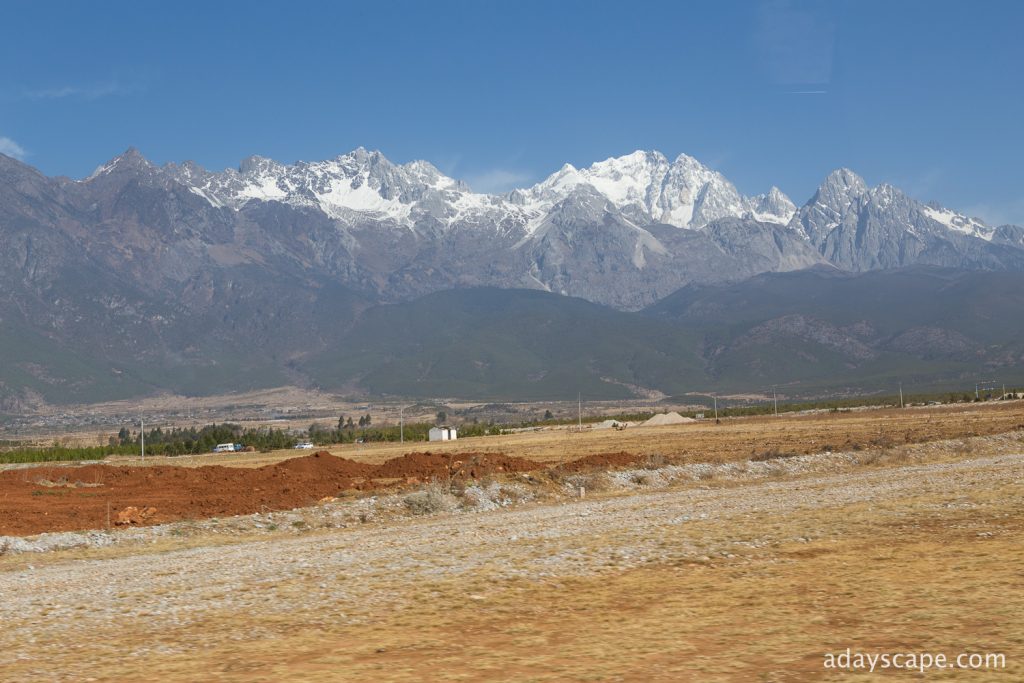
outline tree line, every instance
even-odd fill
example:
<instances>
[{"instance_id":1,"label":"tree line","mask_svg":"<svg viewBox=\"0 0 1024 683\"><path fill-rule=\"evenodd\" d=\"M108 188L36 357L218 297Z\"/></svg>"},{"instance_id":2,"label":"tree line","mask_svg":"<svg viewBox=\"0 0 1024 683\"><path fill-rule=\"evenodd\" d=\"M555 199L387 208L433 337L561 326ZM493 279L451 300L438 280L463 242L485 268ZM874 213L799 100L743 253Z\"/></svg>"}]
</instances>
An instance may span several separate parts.
<instances>
[{"instance_id":1,"label":"tree line","mask_svg":"<svg viewBox=\"0 0 1024 683\"><path fill-rule=\"evenodd\" d=\"M176 456L206 454L220 443L238 443L262 452L293 448L298 441L308 440L319 446L360 442L405 441L427 441L432 422L405 423L404 430L398 425L373 426L370 415L360 416L358 421L342 416L333 429L313 422L305 432L266 427L246 428L231 423L213 424L200 427L170 428L154 427L144 432L146 455ZM143 433L123 427L116 436L111 436L107 444L100 446L67 446L55 443L51 446L33 446L15 445L0 452L0 463L32 463L37 462L99 460L112 455L139 455ZM479 436L501 433L501 426L493 424L467 424L459 427L460 436Z\"/></svg>"}]
</instances>

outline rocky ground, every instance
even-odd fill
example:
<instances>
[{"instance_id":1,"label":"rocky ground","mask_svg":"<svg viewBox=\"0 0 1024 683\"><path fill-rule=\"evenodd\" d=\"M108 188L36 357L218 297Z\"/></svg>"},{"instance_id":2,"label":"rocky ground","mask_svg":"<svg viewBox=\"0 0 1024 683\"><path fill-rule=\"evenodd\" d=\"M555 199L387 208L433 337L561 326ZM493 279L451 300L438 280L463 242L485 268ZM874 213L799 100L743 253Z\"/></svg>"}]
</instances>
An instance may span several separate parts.
<instances>
[{"instance_id":1,"label":"rocky ground","mask_svg":"<svg viewBox=\"0 0 1024 683\"><path fill-rule=\"evenodd\" d=\"M803 651L787 664L777 652L745 658L746 664L655 660L606 662L580 655L581 641L562 623L602 604L593 622L606 624L593 642L654 619L651 610L630 614L663 581L693 580L675 587L681 594L714 577L724 596L746 595L761 610L770 608L758 594L726 589L726 583L791 565L797 573L856 539L871 539L872 553L889 541L904 542L908 519L921 528L921 515L962 532L971 545L991 539L1021 548L1020 525L1004 522L1024 501L1024 433L1018 433L865 452L799 456L751 462L658 467L566 476L558 491L536 489L528 479L463 488L458 495L429 487L417 492L326 503L310 509L113 532L93 532L47 546L45 538L7 540L8 555L0 559L0 645L8 655L0 664L0 680L194 680L200 671L205 680L339 680L361 675L387 679L520 680L608 679L696 680L698 668L734 681L766 664L794 674L768 680L819 680L821 672ZM689 623L719 624L730 617L705 599L708 614L688 604L647 624L643 644L658 643L676 615L689 612ZM1019 610L1011 617L1004 597L1002 629L962 646L999 646L1022 657ZM1020 571L1000 575L993 558L978 565L993 571L988 581L949 585L953 593L1024 587ZM78 549L47 553L15 552L78 545ZM985 596L975 596L973 610L989 609ZM616 648L641 634L623 632ZM825 583L818 591L845 593Z\"/></svg>"}]
</instances>

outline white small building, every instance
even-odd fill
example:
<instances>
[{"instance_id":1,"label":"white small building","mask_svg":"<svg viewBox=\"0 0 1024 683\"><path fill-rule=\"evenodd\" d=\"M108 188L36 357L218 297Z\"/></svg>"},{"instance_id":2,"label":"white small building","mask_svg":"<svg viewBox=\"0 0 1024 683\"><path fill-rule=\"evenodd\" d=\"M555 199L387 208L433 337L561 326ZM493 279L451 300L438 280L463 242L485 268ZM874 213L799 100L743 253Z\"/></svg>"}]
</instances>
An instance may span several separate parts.
<instances>
[{"instance_id":1,"label":"white small building","mask_svg":"<svg viewBox=\"0 0 1024 683\"><path fill-rule=\"evenodd\" d=\"M428 437L429 441L442 441L457 440L457 431L455 427L441 426L439 427L433 427L429 430Z\"/></svg>"}]
</instances>

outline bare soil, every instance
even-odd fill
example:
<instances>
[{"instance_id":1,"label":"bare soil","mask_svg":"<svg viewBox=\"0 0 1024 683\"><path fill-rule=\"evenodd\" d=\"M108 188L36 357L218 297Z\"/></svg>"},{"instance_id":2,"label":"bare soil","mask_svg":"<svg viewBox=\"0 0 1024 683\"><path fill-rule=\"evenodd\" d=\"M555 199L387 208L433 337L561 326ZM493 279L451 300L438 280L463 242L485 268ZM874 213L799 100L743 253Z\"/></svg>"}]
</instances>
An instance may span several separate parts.
<instances>
[{"instance_id":1,"label":"bare soil","mask_svg":"<svg viewBox=\"0 0 1024 683\"><path fill-rule=\"evenodd\" d=\"M555 474L633 466L655 457L665 463L724 462L765 459L835 450L883 449L912 443L1004 433L1024 427L1024 401L923 409L877 410L724 420L719 424L709 421L680 425L571 433L556 431L467 439L431 446L431 452L408 452L409 444L378 444L340 447L296 459L292 450L268 454L249 453L197 458L151 458L145 464L66 466L55 465L0 471L0 535L24 536L44 532L105 528L116 523L119 513L130 507L155 510L143 518L127 516L141 524L159 524L172 521L257 513L308 506L325 497L417 485L425 481L478 479L558 466Z\"/></svg>"},{"instance_id":2,"label":"bare soil","mask_svg":"<svg viewBox=\"0 0 1024 683\"><path fill-rule=\"evenodd\" d=\"M599 453L583 457L573 461L557 465L555 469L560 472L580 472L599 469L610 469L622 467L627 467L638 464L643 458L635 454L621 451L609 453Z\"/></svg>"},{"instance_id":3,"label":"bare soil","mask_svg":"<svg viewBox=\"0 0 1024 683\"><path fill-rule=\"evenodd\" d=\"M225 543L219 535L0 559L0 680L21 681L377 681L727 681L1024 680L1024 459L1019 438L988 437L969 440L976 452L962 455L956 441L934 446L942 462L913 462L707 486L704 481L680 488L488 511L395 519L308 532L278 531ZM1004 653L1005 669L851 672L825 668L825 655L847 650L871 653ZM908 449L931 453L933 444Z\"/></svg>"},{"instance_id":4,"label":"bare soil","mask_svg":"<svg viewBox=\"0 0 1024 683\"><path fill-rule=\"evenodd\" d=\"M95 464L77 467L49 466L0 471L0 535L27 535L45 532L103 528L120 523L152 525L178 520L228 516L302 507L346 491L366 491L410 485L433 479L478 479L482 477L538 469L538 462L495 454L462 454L457 458L435 453L410 453L376 466L334 456L324 451L256 468L148 466L142 467ZM133 509L153 511L143 516L123 512Z\"/></svg>"}]
</instances>

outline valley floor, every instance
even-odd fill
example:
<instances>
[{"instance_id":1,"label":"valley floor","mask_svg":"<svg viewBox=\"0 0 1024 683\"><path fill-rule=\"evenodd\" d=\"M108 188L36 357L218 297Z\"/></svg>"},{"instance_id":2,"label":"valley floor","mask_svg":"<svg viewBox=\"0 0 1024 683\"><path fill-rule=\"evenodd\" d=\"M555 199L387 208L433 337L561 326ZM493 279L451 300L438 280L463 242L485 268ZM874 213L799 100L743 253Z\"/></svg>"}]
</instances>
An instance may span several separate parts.
<instances>
[{"instance_id":1,"label":"valley floor","mask_svg":"<svg viewBox=\"0 0 1024 683\"><path fill-rule=\"evenodd\" d=\"M876 674L825 669L826 653L1002 653L1006 668L928 671L929 680L1022 680L1024 671L1024 446L1018 433L930 447L929 460L915 460L921 453L828 472L788 473L784 469L749 479L710 478L667 488L646 488L477 513L395 518L341 529L234 539L191 537L179 542L0 557L1 680L169 681L509 680L524 681L776 681L873 680Z\"/></svg>"}]
</instances>

